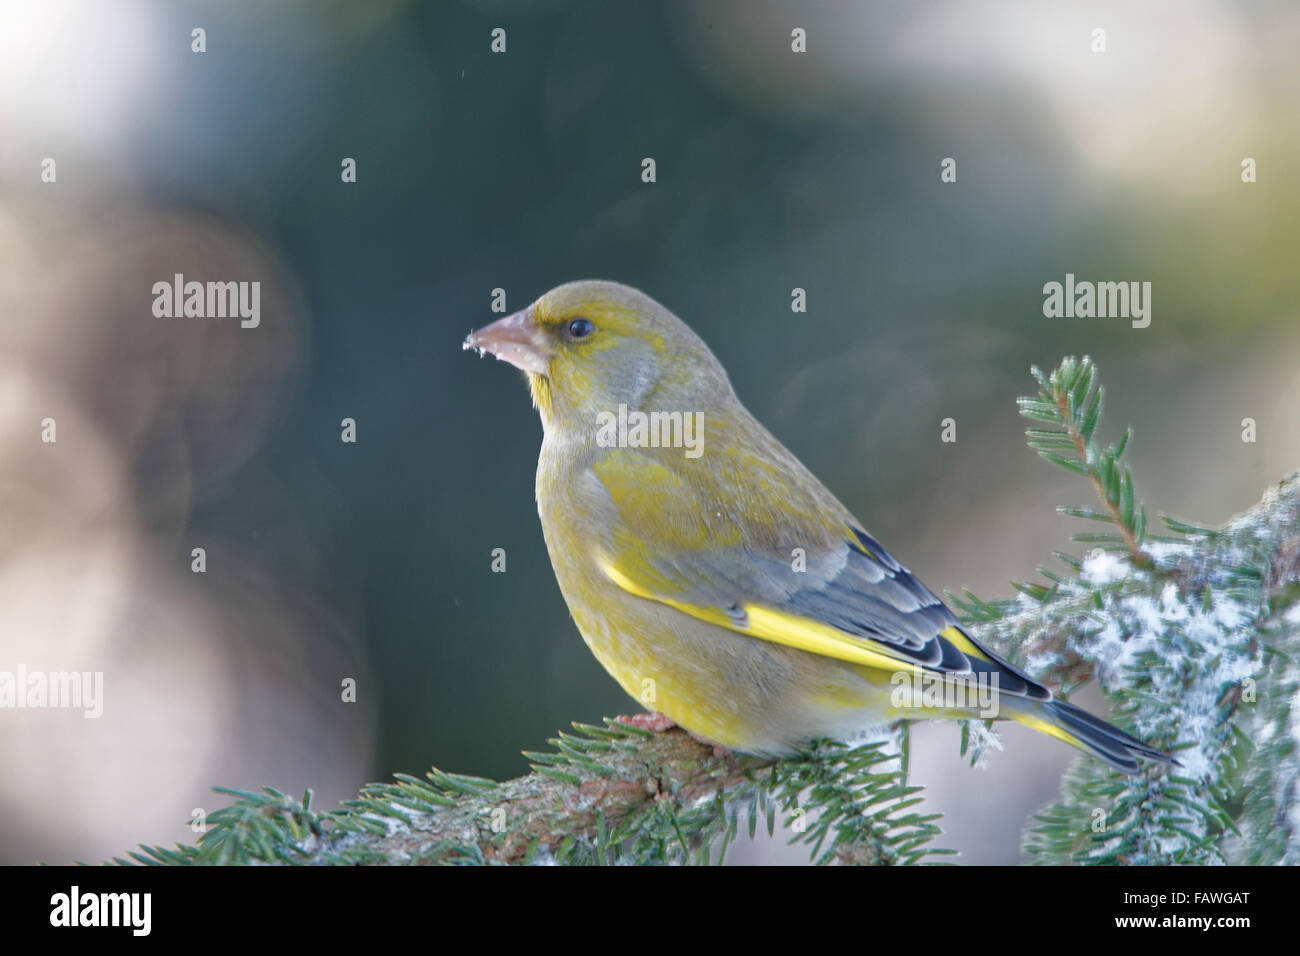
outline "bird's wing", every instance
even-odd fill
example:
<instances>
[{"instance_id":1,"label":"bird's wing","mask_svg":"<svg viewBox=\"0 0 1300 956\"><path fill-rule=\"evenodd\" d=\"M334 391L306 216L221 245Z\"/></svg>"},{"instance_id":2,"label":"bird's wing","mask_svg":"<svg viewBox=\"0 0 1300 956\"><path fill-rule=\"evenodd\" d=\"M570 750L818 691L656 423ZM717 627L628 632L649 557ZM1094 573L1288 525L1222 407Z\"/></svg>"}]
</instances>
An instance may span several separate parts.
<instances>
[{"instance_id":1,"label":"bird's wing","mask_svg":"<svg viewBox=\"0 0 1300 956\"><path fill-rule=\"evenodd\" d=\"M982 646L963 630L945 604L854 522L833 498L790 493L771 499L757 482L746 489L743 500L700 502L687 484L647 506L643 491L644 461L631 468L625 463L599 468L596 473L618 509L619 519L596 560L603 574L625 591L736 632L852 663L893 671L910 666L950 675L997 673L999 692L1039 700L1052 699L1047 689ZM817 481L806 473L800 479Z\"/></svg>"}]
</instances>

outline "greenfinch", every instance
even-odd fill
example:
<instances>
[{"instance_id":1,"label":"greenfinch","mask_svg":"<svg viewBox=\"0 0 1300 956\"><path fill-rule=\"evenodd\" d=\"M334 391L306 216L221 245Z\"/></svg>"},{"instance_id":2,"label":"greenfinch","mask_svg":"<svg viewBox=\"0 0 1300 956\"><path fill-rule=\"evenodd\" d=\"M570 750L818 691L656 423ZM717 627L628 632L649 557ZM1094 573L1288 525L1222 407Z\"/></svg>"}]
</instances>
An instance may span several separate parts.
<instances>
[{"instance_id":1,"label":"greenfinch","mask_svg":"<svg viewBox=\"0 0 1300 956\"><path fill-rule=\"evenodd\" d=\"M558 584L584 640L604 668L634 698L701 739L735 751L774 756L795 752L816 738L858 740L901 719L994 717L1013 719L1092 753L1121 771L1136 773L1141 758L1169 763L1170 757L1065 701L978 642L935 595L891 555L809 470L751 415L736 396L721 364L701 339L670 311L635 288L607 281L579 281L556 287L523 310L470 334L464 345L523 369L544 429L535 487L541 525Z\"/></svg>"}]
</instances>

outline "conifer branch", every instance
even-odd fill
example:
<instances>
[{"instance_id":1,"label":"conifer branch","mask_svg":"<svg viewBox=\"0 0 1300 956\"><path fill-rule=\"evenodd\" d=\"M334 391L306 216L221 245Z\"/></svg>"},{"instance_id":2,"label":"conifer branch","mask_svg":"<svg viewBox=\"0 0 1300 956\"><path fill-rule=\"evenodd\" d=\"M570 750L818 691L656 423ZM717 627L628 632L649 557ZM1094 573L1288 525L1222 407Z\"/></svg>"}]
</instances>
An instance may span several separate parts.
<instances>
[{"instance_id":1,"label":"conifer branch","mask_svg":"<svg viewBox=\"0 0 1300 956\"><path fill-rule=\"evenodd\" d=\"M1038 398L1020 400L1022 413L1057 429L1028 431L1030 445L1048 460L1091 478L1108 511L1062 508L1065 514L1116 523L1120 536L1077 535L1075 539L1125 553L1123 559L1096 549L1086 560L1058 554L1072 573L1064 576L1040 569L1051 585L1018 585L1029 604L988 604L981 609L986 639L1043 680L1069 691L1094 676L1113 701L1116 721L1153 745L1174 751L1184 766L1168 771L1153 767L1136 778L1123 778L1092 762L1078 762L1067 777L1059 804L1041 813L1026 835L1026 854L1040 862L1175 864L1218 862L1295 862L1300 856L1300 773L1294 741L1300 737L1296 700L1300 639L1300 482L1295 474L1267 493L1257 506L1218 530L1164 518L1171 535L1145 540L1145 511L1135 503L1131 473L1119 463L1130 433L1114 448L1099 449L1092 440L1103 402L1090 359L1070 359L1049 375L1033 370L1041 388Z\"/></svg>"},{"instance_id":2,"label":"conifer branch","mask_svg":"<svg viewBox=\"0 0 1300 956\"><path fill-rule=\"evenodd\" d=\"M432 769L424 779L399 774L391 784L371 784L339 810L321 813L312 808L310 790L301 802L272 789L259 793L220 790L237 798L234 805L210 815L211 827L194 847L145 847L113 862L180 865L270 863L298 865L431 864L717 863L745 825L751 838L762 820L772 835L780 821L793 843L807 844L816 863L912 864L949 852L929 847L940 831L933 816L914 811L920 787L908 786L897 755L878 742L855 747L820 740L804 755L779 762L753 757L719 756L678 729L657 734L608 719L604 727L575 724L577 732L552 739L553 752L525 754L535 761L533 773L502 783Z\"/></svg>"},{"instance_id":3,"label":"conifer branch","mask_svg":"<svg viewBox=\"0 0 1300 956\"><path fill-rule=\"evenodd\" d=\"M1031 428L1026 431L1030 444L1044 459L1089 478L1106 511L1098 512L1089 508L1061 508L1062 512L1076 517L1111 521L1119 528L1121 540L1137 565L1150 568L1152 559L1140 548L1146 527L1146 509L1136 501L1131 471L1119 463L1131 437L1131 430L1126 430L1118 446L1101 447L1093 441L1104 408L1104 389L1096 381L1096 368L1091 359L1085 355L1080 361L1069 356L1049 376L1034 365L1030 370L1041 388L1037 398L1019 398L1018 403L1023 417L1055 426L1051 429ZM1109 543L1109 539L1097 538L1098 543Z\"/></svg>"}]
</instances>

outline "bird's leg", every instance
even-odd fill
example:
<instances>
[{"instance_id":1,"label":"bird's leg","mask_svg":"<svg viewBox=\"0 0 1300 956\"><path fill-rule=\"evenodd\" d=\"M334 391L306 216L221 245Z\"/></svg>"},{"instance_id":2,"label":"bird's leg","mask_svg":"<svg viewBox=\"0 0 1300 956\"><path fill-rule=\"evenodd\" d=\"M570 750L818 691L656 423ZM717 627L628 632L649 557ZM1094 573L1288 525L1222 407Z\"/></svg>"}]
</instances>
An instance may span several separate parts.
<instances>
[{"instance_id":1,"label":"bird's leg","mask_svg":"<svg viewBox=\"0 0 1300 956\"><path fill-rule=\"evenodd\" d=\"M633 715L620 715L613 719L617 721L641 729L658 733L670 730L677 726L672 719L658 712L653 712Z\"/></svg>"}]
</instances>

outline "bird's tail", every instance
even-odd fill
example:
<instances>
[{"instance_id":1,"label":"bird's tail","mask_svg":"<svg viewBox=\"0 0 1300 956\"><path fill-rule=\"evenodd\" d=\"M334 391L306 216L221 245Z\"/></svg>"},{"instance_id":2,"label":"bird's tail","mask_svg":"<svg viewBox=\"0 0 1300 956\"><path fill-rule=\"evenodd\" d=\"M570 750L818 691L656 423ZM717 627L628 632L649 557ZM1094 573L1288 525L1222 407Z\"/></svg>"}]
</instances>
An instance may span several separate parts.
<instances>
[{"instance_id":1,"label":"bird's tail","mask_svg":"<svg viewBox=\"0 0 1300 956\"><path fill-rule=\"evenodd\" d=\"M1113 767L1129 774L1136 774L1141 769L1137 758L1177 765L1173 757L1149 746L1116 727L1067 702L1053 699L1045 702L1024 702L1029 705L1008 715L1018 722L1064 741L1101 759Z\"/></svg>"}]
</instances>

